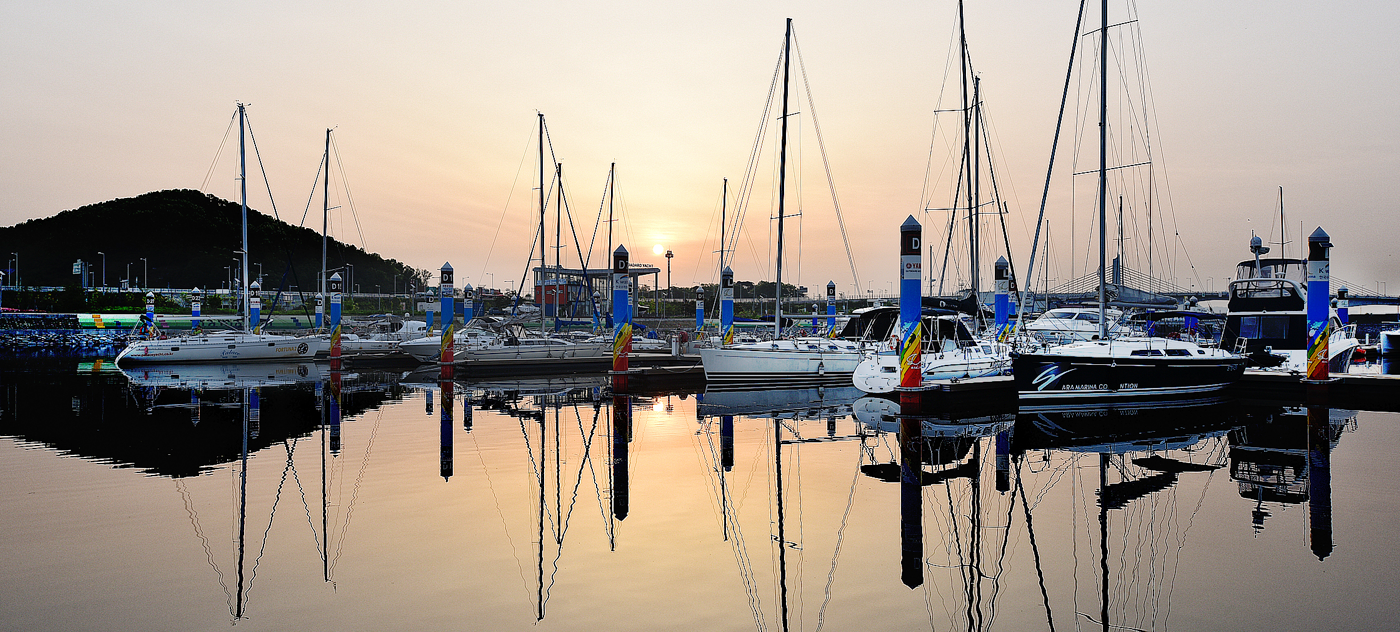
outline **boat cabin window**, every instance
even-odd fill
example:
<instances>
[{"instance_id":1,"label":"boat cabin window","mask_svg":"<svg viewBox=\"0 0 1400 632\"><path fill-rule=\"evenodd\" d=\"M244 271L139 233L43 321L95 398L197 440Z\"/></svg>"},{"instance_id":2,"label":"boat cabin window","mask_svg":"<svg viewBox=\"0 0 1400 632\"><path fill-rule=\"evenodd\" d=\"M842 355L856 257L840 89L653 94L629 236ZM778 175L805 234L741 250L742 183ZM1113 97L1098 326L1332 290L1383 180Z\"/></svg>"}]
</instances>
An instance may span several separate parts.
<instances>
[{"instance_id":1,"label":"boat cabin window","mask_svg":"<svg viewBox=\"0 0 1400 632\"><path fill-rule=\"evenodd\" d=\"M1131 356L1162 356L1163 354L1161 350L1153 349L1138 349L1131 352Z\"/></svg>"},{"instance_id":2,"label":"boat cabin window","mask_svg":"<svg viewBox=\"0 0 1400 632\"><path fill-rule=\"evenodd\" d=\"M1165 352L1167 356L1191 356L1190 351L1186 349L1167 349Z\"/></svg>"},{"instance_id":3,"label":"boat cabin window","mask_svg":"<svg viewBox=\"0 0 1400 632\"><path fill-rule=\"evenodd\" d=\"M1064 319L1073 320L1075 317L1075 312L1068 310L1052 310L1045 313L1043 317L1049 319Z\"/></svg>"},{"instance_id":4,"label":"boat cabin window","mask_svg":"<svg viewBox=\"0 0 1400 632\"><path fill-rule=\"evenodd\" d=\"M1289 337L1289 317L1285 315L1254 315L1256 316L1241 316L1239 337L1253 339L1263 338L1272 339L1284 339Z\"/></svg>"},{"instance_id":5,"label":"boat cabin window","mask_svg":"<svg viewBox=\"0 0 1400 632\"><path fill-rule=\"evenodd\" d=\"M1099 318L1097 313L1089 312L1082 312L1075 316L1076 320L1095 322L1095 323L1099 322Z\"/></svg>"}]
</instances>

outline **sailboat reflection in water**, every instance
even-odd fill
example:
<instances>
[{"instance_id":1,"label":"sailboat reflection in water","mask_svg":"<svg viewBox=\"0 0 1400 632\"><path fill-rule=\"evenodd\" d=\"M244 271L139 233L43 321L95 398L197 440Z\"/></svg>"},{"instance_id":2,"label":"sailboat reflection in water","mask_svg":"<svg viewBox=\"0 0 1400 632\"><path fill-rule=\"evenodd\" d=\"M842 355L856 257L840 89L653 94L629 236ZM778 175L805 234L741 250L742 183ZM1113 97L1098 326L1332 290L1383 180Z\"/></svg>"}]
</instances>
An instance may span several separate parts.
<instances>
[{"instance_id":1,"label":"sailboat reflection in water","mask_svg":"<svg viewBox=\"0 0 1400 632\"><path fill-rule=\"evenodd\" d=\"M715 476L711 490L721 518L721 536L729 543L739 567L752 616L759 630L767 627L759 581L765 570L754 567L738 511L742 498L736 503L728 478L735 466L735 416L768 417L764 443L773 446L771 468L764 467L772 482L773 513L768 540L777 564L771 569L780 605L778 629L789 630L792 622L789 587L790 567L804 568L805 530L801 506L801 448L804 444L867 440L868 435L860 431L843 435L838 432L838 421L852 416L852 404L861 394L857 388L808 388L741 391L727 390L703 393L697 406L697 449L707 470ZM839 554L839 544L833 554L824 600L818 616L819 628L831 598ZM837 537L838 544L843 536L856 498L854 482ZM798 507L795 527L789 527L789 504ZM820 433L807 434L803 423L819 422ZM799 559L794 563L788 562L791 555ZM800 576L794 585L801 586ZM861 449L862 463L866 451Z\"/></svg>"},{"instance_id":2,"label":"sailboat reflection in water","mask_svg":"<svg viewBox=\"0 0 1400 632\"><path fill-rule=\"evenodd\" d=\"M344 505L331 499L334 480L346 478L342 472L345 461L337 458L342 450L343 378L339 371L321 371L309 363L287 365L263 364L148 366L126 370L132 392L140 398L148 414L181 409L188 410L191 426L206 425L201 434L219 443L233 437L238 443L233 463L227 468L236 494L232 506L231 573L210 534L223 530L205 525L211 515L193 489L207 485L194 478L175 476L175 484L201 549L226 596L230 615L235 623L247 617L258 573L282 498L315 499L316 493L297 471L296 451L309 432L319 435L320 511L306 507L306 525L311 529L323 581L334 587L333 575L348 528L356 497ZM285 453L279 478L254 473L257 466L251 456L280 442ZM359 476L370 463L370 451L378 426L377 422L367 442ZM270 496L266 522L249 516L262 513L255 507ZM271 428L265 424L264 407L272 401ZM227 434L223 426L230 421L236 422L237 437ZM300 425L315 409L315 424ZM314 403L306 400L314 387Z\"/></svg>"},{"instance_id":3,"label":"sailboat reflection in water","mask_svg":"<svg viewBox=\"0 0 1400 632\"><path fill-rule=\"evenodd\" d=\"M1180 555L1206 492L1228 461L1227 433L1237 421L1236 404L1225 399L1072 409L1025 414L1018 418L1011 449L1017 472L1018 498L1022 501L1029 530L1034 511L1043 502L1052 508L1065 499L1085 524L1097 524L1095 532L1067 534L1077 560L1085 543L1091 547L1082 554L1097 559L1097 566L1072 569L1077 605L1081 589L1091 586L1100 608L1094 613L1074 609L1074 617L1105 629L1157 629L1168 620ZM1023 465L1038 473L1038 479L1051 481L1045 489L1034 490L1030 505L1020 487L1019 475ZM1057 577L1044 578L1037 555L1037 570L1043 584L1055 585ZM1048 593L1044 593L1047 620L1054 626ZM1055 491L1050 488L1067 485L1071 488ZM1111 586L1122 591L1111 595Z\"/></svg>"}]
</instances>

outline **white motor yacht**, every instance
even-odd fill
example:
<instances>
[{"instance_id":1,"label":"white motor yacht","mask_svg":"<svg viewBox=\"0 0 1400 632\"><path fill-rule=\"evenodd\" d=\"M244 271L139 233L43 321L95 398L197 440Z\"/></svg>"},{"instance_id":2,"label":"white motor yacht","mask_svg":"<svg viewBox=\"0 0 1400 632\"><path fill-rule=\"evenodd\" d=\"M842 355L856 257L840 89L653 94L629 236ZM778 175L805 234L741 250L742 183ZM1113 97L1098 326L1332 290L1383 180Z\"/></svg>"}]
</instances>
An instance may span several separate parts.
<instances>
[{"instance_id":1,"label":"white motor yacht","mask_svg":"<svg viewBox=\"0 0 1400 632\"><path fill-rule=\"evenodd\" d=\"M1096 338L1100 334L1099 311L1095 306L1088 308L1058 308L1049 310L1026 326L1026 333L1037 340L1049 344L1063 344L1078 341L1087 341ZM1119 322L1123 315L1122 311L1117 309L1107 309L1107 329L1110 335L1118 333Z\"/></svg>"}]
</instances>

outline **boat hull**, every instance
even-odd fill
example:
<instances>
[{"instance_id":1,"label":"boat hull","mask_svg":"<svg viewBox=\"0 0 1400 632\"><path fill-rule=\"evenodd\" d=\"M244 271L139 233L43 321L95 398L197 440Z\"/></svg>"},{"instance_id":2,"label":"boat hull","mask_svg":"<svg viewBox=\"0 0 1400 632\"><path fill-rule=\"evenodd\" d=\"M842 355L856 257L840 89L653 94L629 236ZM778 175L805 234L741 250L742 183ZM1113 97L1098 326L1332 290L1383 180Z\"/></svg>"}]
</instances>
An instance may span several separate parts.
<instances>
[{"instance_id":1,"label":"boat hull","mask_svg":"<svg viewBox=\"0 0 1400 632\"><path fill-rule=\"evenodd\" d=\"M1095 356L1066 353L1021 353L1012 358L1012 371L1021 404L1056 403L1071 401L1121 401L1194 396L1221 390L1236 381L1243 373L1245 358L1216 352L1207 355L1184 357Z\"/></svg>"},{"instance_id":2,"label":"boat hull","mask_svg":"<svg viewBox=\"0 0 1400 632\"><path fill-rule=\"evenodd\" d=\"M986 377L1001 375L1010 370L1010 360L1007 354L989 354L962 349L955 351L922 355L921 370L923 381L945 380ZM894 393L899 385L899 356L893 353L882 353L868 356L860 362L852 376L853 384L865 393Z\"/></svg>"},{"instance_id":3,"label":"boat hull","mask_svg":"<svg viewBox=\"0 0 1400 632\"><path fill-rule=\"evenodd\" d=\"M311 360L325 343L318 337L298 337L238 332L224 333L214 332L206 334L134 341L119 353L116 359L118 364L141 363L200 363L288 361Z\"/></svg>"},{"instance_id":4,"label":"boat hull","mask_svg":"<svg viewBox=\"0 0 1400 632\"><path fill-rule=\"evenodd\" d=\"M790 348L764 349L755 344L755 348L698 349L708 383L743 383L794 386L842 383L850 384L854 371L864 357L862 352L852 347L839 346L837 350L822 348L814 349Z\"/></svg>"}]
</instances>

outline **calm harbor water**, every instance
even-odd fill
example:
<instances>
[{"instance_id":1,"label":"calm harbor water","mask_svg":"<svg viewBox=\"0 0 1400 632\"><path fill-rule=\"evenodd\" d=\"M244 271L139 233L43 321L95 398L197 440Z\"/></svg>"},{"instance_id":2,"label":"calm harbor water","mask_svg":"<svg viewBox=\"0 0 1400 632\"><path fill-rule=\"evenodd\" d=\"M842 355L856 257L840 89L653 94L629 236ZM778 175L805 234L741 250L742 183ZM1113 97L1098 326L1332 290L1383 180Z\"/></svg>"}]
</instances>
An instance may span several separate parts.
<instances>
[{"instance_id":1,"label":"calm harbor water","mask_svg":"<svg viewBox=\"0 0 1400 632\"><path fill-rule=\"evenodd\" d=\"M1217 400L1182 406L910 419L896 417L897 405L845 388L612 397L599 378L452 383L446 390L432 376L352 372L336 380L320 365L209 367L123 374L101 360L0 361L0 630L398 629L565 630L1139 629L1143 630L1398 629L1400 484L1388 466L1400 444L1400 414Z\"/></svg>"}]
</instances>

